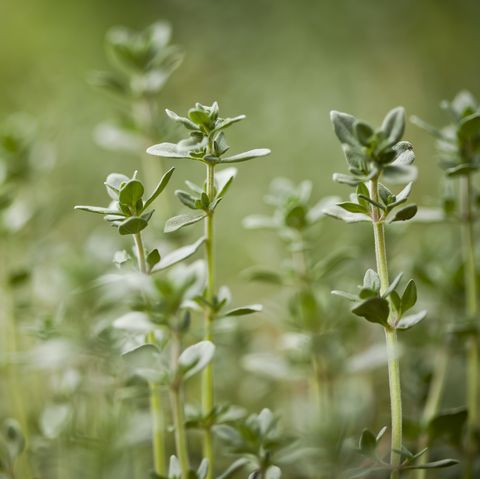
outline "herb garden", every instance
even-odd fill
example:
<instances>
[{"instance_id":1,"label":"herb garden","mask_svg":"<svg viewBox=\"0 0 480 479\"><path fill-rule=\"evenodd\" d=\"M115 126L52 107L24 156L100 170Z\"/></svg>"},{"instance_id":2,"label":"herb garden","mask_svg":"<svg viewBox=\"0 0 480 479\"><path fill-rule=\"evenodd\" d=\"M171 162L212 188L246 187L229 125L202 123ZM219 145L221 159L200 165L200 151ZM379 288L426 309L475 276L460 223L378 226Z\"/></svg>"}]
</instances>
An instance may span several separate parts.
<instances>
[{"instance_id":1,"label":"herb garden","mask_svg":"<svg viewBox=\"0 0 480 479\"><path fill-rule=\"evenodd\" d=\"M274 125L261 122L266 117L238 107L222 94L223 101L196 102L207 79L196 77L195 89L182 88L182 69L189 52L173 43L170 23L159 21L137 30L121 26L110 28L105 37L105 69L88 73L89 97L105 102L95 115L96 161L70 169L81 185L71 194L51 189L59 148L35 119L24 113L7 114L0 128L1 326L0 479L347 479L362 478L395 479L480 478L480 395L479 238L480 100L461 86L452 99L439 101L442 112L432 120L421 111L392 104L382 118L352 106L354 114L318 108L332 152L317 166L314 157L306 170L276 167L277 145L262 138ZM303 146L293 130L280 132L303 154ZM179 80L181 96L167 95ZM53 203L65 203L62 221ZM309 122L292 112L291 122ZM430 159L417 155L431 147ZM108 172L101 156L110 157ZM259 191L259 176L268 186ZM322 176L325 192L315 183Z\"/></svg>"}]
</instances>

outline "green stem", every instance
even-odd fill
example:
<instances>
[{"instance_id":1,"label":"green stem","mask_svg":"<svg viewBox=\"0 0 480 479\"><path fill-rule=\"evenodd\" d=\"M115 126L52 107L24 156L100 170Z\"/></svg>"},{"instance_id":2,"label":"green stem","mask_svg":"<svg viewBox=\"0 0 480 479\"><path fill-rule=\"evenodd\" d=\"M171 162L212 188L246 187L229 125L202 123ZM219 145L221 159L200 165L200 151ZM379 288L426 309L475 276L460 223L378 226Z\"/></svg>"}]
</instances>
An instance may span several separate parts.
<instances>
[{"instance_id":1,"label":"green stem","mask_svg":"<svg viewBox=\"0 0 480 479\"><path fill-rule=\"evenodd\" d=\"M156 473L161 476L165 475L166 471L165 451L164 428L165 428L160 387L157 385L152 383L149 385L150 389L150 407L153 423L153 445L154 467Z\"/></svg>"},{"instance_id":2,"label":"green stem","mask_svg":"<svg viewBox=\"0 0 480 479\"><path fill-rule=\"evenodd\" d=\"M393 467L397 467L400 465L401 457L397 451L401 450L402 444L402 409L399 354L397 336L396 330L391 327L385 327L385 333L387 350L389 385L391 409L391 449L390 462ZM389 281L387 260L385 238L384 225L380 212L377 207L372 207L372 212L377 270L380 280L382 293L389 287ZM378 187L378 177L370 181L370 192L371 198L378 203L379 198ZM390 479L399 479L400 475L399 470L392 470Z\"/></svg>"},{"instance_id":3,"label":"green stem","mask_svg":"<svg viewBox=\"0 0 480 479\"><path fill-rule=\"evenodd\" d=\"M444 345L437 354L433 376L430 385L422 417L422 426L423 432L419 440L418 449L419 451L429 447L429 438L426 429L431 420L436 416L439 410L447 373L448 365L448 352ZM429 451L428 450L416 461L419 466L427 463L429 459ZM424 469L420 469L416 471L416 479L426 479L428 471Z\"/></svg>"},{"instance_id":4,"label":"green stem","mask_svg":"<svg viewBox=\"0 0 480 479\"><path fill-rule=\"evenodd\" d=\"M145 250L141 233L135 233L137 234L133 235L137 253L137 259L139 271L143 273L146 273L147 271L145 255Z\"/></svg>"},{"instance_id":5,"label":"green stem","mask_svg":"<svg viewBox=\"0 0 480 479\"><path fill-rule=\"evenodd\" d=\"M209 302L213 302L215 291L215 272L214 249L214 212L210 211L205 220L205 251L207 267L207 277L206 298ZM211 362L204 370L202 374L202 406L204 416L208 416L211 412L214 406L214 389L213 366ZM209 465L207 479L212 479L214 466L213 437L212 431L210 427L205 430L204 447L204 457L207 458ZM213 200L215 192L215 165L208 162L207 167L207 188L206 192L210 200ZM205 313L204 328L204 339L213 342L213 323L214 317L212 309L208 308Z\"/></svg>"},{"instance_id":6,"label":"green stem","mask_svg":"<svg viewBox=\"0 0 480 479\"><path fill-rule=\"evenodd\" d=\"M167 469L165 455L165 436L164 438L165 425L164 414L162 402L162 397L159 385L154 383L149 383L150 405L150 410L152 418L153 426L152 444L155 473L165 477ZM145 254L145 250L141 233L133 235L137 253L138 268L142 273L147 274L147 267ZM148 343L152 344L156 343L154 332L149 332L146 339Z\"/></svg>"},{"instance_id":7,"label":"green stem","mask_svg":"<svg viewBox=\"0 0 480 479\"><path fill-rule=\"evenodd\" d=\"M174 420L176 453L180 464L182 475L182 479L188 479L190 470L188 448L186 438L185 420L183 392L181 381L175 381L171 387L171 401ZM174 331L172 331L172 361L172 370L175 371L178 369L178 358L180 354L180 340L178 334Z\"/></svg>"},{"instance_id":8,"label":"green stem","mask_svg":"<svg viewBox=\"0 0 480 479\"><path fill-rule=\"evenodd\" d=\"M319 413L321 414L329 408L329 399L328 382L324 376L325 366L323 363L321 355L314 351L311 352L311 373L310 382L311 395L317 407ZM298 285L298 290L313 294L313 286L309 269L309 263L307 259L304 235L300 234L298 240L302 243L302 247L292 253L292 260L296 268Z\"/></svg>"},{"instance_id":9,"label":"green stem","mask_svg":"<svg viewBox=\"0 0 480 479\"><path fill-rule=\"evenodd\" d=\"M471 175L466 175L461 178L462 222L462 237L463 247L466 314L468 320L473 321L477 319L478 309L477 295L476 262L474 228L474 217L472 208L473 192ZM479 357L478 337L474 333L467 339L467 404L468 408L467 431L467 442L466 446L467 458L465 468L464 479L473 479L473 464L475 457L475 433L478 421L478 381L479 369L478 365Z\"/></svg>"}]
</instances>

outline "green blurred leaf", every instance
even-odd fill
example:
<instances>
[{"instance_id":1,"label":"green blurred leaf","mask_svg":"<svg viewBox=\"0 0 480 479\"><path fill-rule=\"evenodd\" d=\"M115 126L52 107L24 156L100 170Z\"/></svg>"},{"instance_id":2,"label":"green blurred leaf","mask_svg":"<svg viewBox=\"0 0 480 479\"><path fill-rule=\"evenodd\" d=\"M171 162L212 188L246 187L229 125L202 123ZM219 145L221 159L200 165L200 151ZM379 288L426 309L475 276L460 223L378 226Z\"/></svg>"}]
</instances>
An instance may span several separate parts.
<instances>
[{"instance_id":1,"label":"green blurred leaf","mask_svg":"<svg viewBox=\"0 0 480 479\"><path fill-rule=\"evenodd\" d=\"M359 442L359 449L362 454L368 457L374 456L377 445L377 441L375 436L372 432L367 429L364 429L361 435Z\"/></svg>"},{"instance_id":2,"label":"green blurred leaf","mask_svg":"<svg viewBox=\"0 0 480 479\"><path fill-rule=\"evenodd\" d=\"M178 145L171 143L163 143L151 146L146 150L148 154L161 157L173 159L194 159L189 154L188 149L179 148Z\"/></svg>"},{"instance_id":3,"label":"green blurred leaf","mask_svg":"<svg viewBox=\"0 0 480 479\"><path fill-rule=\"evenodd\" d=\"M419 465L406 466L402 467L402 470L429 469L436 469L450 467L458 464L460 462L459 461L452 459L442 459L444 460L440 460Z\"/></svg>"},{"instance_id":4,"label":"green blurred leaf","mask_svg":"<svg viewBox=\"0 0 480 479\"><path fill-rule=\"evenodd\" d=\"M417 290L415 282L412 280L410 280L407 285L401 299L401 308L403 313L407 311L414 306L417 301Z\"/></svg>"},{"instance_id":5,"label":"green blurred leaf","mask_svg":"<svg viewBox=\"0 0 480 479\"><path fill-rule=\"evenodd\" d=\"M461 448L464 427L469 413L465 407L460 408L452 409L447 411L443 411L436 415L428 424L428 433L431 440L446 438L456 446Z\"/></svg>"},{"instance_id":6,"label":"green blurred leaf","mask_svg":"<svg viewBox=\"0 0 480 479\"><path fill-rule=\"evenodd\" d=\"M185 349L179 357L178 361L180 372L185 380L190 378L205 368L213 358L215 350L215 346L209 341L202 341Z\"/></svg>"},{"instance_id":7,"label":"green blurred leaf","mask_svg":"<svg viewBox=\"0 0 480 479\"><path fill-rule=\"evenodd\" d=\"M199 222L207 216L204 212L200 214L184 214L173 217L168 220L167 221L164 228L164 232L168 233L176 231L186 226Z\"/></svg>"},{"instance_id":8,"label":"green blurred leaf","mask_svg":"<svg viewBox=\"0 0 480 479\"><path fill-rule=\"evenodd\" d=\"M222 158L221 163L234 163L246 161L260 157L268 156L271 152L268 148L260 148L241 153L236 155L231 156Z\"/></svg>"},{"instance_id":9,"label":"green blurred leaf","mask_svg":"<svg viewBox=\"0 0 480 479\"><path fill-rule=\"evenodd\" d=\"M198 250L205 241L204 236L194 243L189 245L184 246L173 251L167 254L153 267L152 272L162 271L190 257L198 251Z\"/></svg>"},{"instance_id":10,"label":"green blurred leaf","mask_svg":"<svg viewBox=\"0 0 480 479\"><path fill-rule=\"evenodd\" d=\"M403 273L399 273L395 278L390 284L389 286L385 291L382 296L385 297L389 296L396 288L398 285L400 281L403 276Z\"/></svg>"},{"instance_id":11,"label":"green blurred leaf","mask_svg":"<svg viewBox=\"0 0 480 479\"><path fill-rule=\"evenodd\" d=\"M73 208L75 209L103 215L111 215L120 217L124 217L125 215L117 210L112 209L108 208L91 206L78 205Z\"/></svg>"},{"instance_id":12,"label":"green blurred leaf","mask_svg":"<svg viewBox=\"0 0 480 479\"><path fill-rule=\"evenodd\" d=\"M367 124L361 121L357 121L355 124L355 135L361 144L365 146L369 146L371 140L374 134L373 129Z\"/></svg>"},{"instance_id":13,"label":"green blurred leaf","mask_svg":"<svg viewBox=\"0 0 480 479\"><path fill-rule=\"evenodd\" d=\"M121 186L119 193L119 202L134 208L136 207L138 201L143 197L144 191L144 186L140 181L135 179L131 179L126 183Z\"/></svg>"},{"instance_id":14,"label":"green blurred leaf","mask_svg":"<svg viewBox=\"0 0 480 479\"><path fill-rule=\"evenodd\" d=\"M462 119L458 128L458 136L464 140L468 140L480 134L480 113L474 113Z\"/></svg>"},{"instance_id":15,"label":"green blurred leaf","mask_svg":"<svg viewBox=\"0 0 480 479\"><path fill-rule=\"evenodd\" d=\"M240 316L249 315L254 313L261 312L263 308L262 305L258 304L254 304L250 305L236 308L225 312L226 313L222 313L222 316L226 317L235 316Z\"/></svg>"},{"instance_id":16,"label":"green blurred leaf","mask_svg":"<svg viewBox=\"0 0 480 479\"><path fill-rule=\"evenodd\" d=\"M387 300L383 298L377 297L373 297L364 301L352 309L352 312L357 315L365 318L368 322L377 323L386 326L388 325L387 321L389 314L389 305Z\"/></svg>"},{"instance_id":17,"label":"green blurred leaf","mask_svg":"<svg viewBox=\"0 0 480 479\"><path fill-rule=\"evenodd\" d=\"M162 361L161 352L158 347L152 344L144 344L123 354L122 356L131 373L146 380L147 382L155 384L165 384L168 377L168 370Z\"/></svg>"},{"instance_id":18,"label":"green blurred leaf","mask_svg":"<svg viewBox=\"0 0 480 479\"><path fill-rule=\"evenodd\" d=\"M337 204L337 206L349 212L354 213L360 213L367 214L369 213L369 209L365 206L357 203L349 202L344 202Z\"/></svg>"},{"instance_id":19,"label":"green blurred leaf","mask_svg":"<svg viewBox=\"0 0 480 479\"><path fill-rule=\"evenodd\" d=\"M166 114L173 120L181 124L187 128L188 129L194 131L199 131L200 129L197 124L190 120L190 119L183 117L181 117L174 112L168 109L165 109Z\"/></svg>"},{"instance_id":20,"label":"green blurred leaf","mask_svg":"<svg viewBox=\"0 0 480 479\"><path fill-rule=\"evenodd\" d=\"M399 221L405 221L410 219L414 217L417 213L418 209L416 205L409 205L397 211L392 221L394 222Z\"/></svg>"},{"instance_id":21,"label":"green blurred leaf","mask_svg":"<svg viewBox=\"0 0 480 479\"><path fill-rule=\"evenodd\" d=\"M421 322L421 321L425 319L427 312L426 310L421 311L421 312L403 317L396 323L395 327L396 329L405 330L409 329Z\"/></svg>"},{"instance_id":22,"label":"green blurred leaf","mask_svg":"<svg viewBox=\"0 0 480 479\"><path fill-rule=\"evenodd\" d=\"M143 207L143 210L147 209L163 191L169 182L173 173L175 169L175 168L172 167L165 173L158 184L155 189L150 196L146 201Z\"/></svg>"},{"instance_id":23,"label":"green blurred leaf","mask_svg":"<svg viewBox=\"0 0 480 479\"><path fill-rule=\"evenodd\" d=\"M405 111L403 107L398 107L391 110L386 116L382 124L381 129L384 133L386 137L386 142L389 147L397 143L402 137L404 133L405 127Z\"/></svg>"},{"instance_id":24,"label":"green blurred leaf","mask_svg":"<svg viewBox=\"0 0 480 479\"><path fill-rule=\"evenodd\" d=\"M118 224L118 230L121 235L125 235L136 234L138 233L148 226L148 222L144 219L136 216L133 216L126 219Z\"/></svg>"},{"instance_id":25,"label":"green blurred leaf","mask_svg":"<svg viewBox=\"0 0 480 479\"><path fill-rule=\"evenodd\" d=\"M194 210L199 209L200 209L200 205L197 205L197 199L189 193L182 190L175 190L175 195L181 202L183 204L189 208Z\"/></svg>"},{"instance_id":26,"label":"green blurred leaf","mask_svg":"<svg viewBox=\"0 0 480 479\"><path fill-rule=\"evenodd\" d=\"M351 115L344 113L336 111L331 111L330 118L334 128L335 134L342 144L347 144L355 147L359 144L354 131L354 126L356 122L356 118Z\"/></svg>"},{"instance_id":27,"label":"green blurred leaf","mask_svg":"<svg viewBox=\"0 0 480 479\"><path fill-rule=\"evenodd\" d=\"M161 258L158 249L153 249L153 250L149 252L146 258L146 260L150 270L159 262Z\"/></svg>"},{"instance_id":28,"label":"green blurred leaf","mask_svg":"<svg viewBox=\"0 0 480 479\"><path fill-rule=\"evenodd\" d=\"M363 213L352 213L343 209L337 205L333 205L328 207L324 210L326 215L334 218L339 219L347 223L366 222L371 222L371 218L367 214Z\"/></svg>"},{"instance_id":29,"label":"green blurred leaf","mask_svg":"<svg viewBox=\"0 0 480 479\"><path fill-rule=\"evenodd\" d=\"M248 464L249 460L245 458L241 458L239 459L238 459L234 462L219 476L218 475L216 479L230 479L232 476L246 465Z\"/></svg>"}]
</instances>

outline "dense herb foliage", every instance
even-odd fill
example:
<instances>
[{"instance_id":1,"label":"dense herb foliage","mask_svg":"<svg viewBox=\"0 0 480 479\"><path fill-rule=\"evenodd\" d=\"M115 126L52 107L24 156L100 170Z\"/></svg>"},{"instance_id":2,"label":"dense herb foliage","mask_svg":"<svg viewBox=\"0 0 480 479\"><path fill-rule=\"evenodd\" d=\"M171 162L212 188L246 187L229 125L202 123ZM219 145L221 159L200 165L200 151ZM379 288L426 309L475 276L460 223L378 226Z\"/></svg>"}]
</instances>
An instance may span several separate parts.
<instances>
[{"instance_id":1,"label":"dense herb foliage","mask_svg":"<svg viewBox=\"0 0 480 479\"><path fill-rule=\"evenodd\" d=\"M414 116L412 122L435 137L442 184L439 200L419 194L416 181L428 175L423 158L416 162L419 143L407 141L404 107L391 109L377 128L347 113L331 111L331 142L339 141L347 170L333 174L334 190L351 187L348 197L325 196L315 181L326 172L324 168L303 172L308 179L282 177L275 149L245 147L241 130L255 131L262 145L265 132L278 126L257 113L224 117L218 103L195 103L183 116L164 108L177 100L166 86L183 61L183 50L171 43L171 26L157 21L141 31L117 26L106 32L105 47L109 69L92 73L88 81L114 101L114 119L100 122L93 135L103 149L123 154L101 186L98 170L88 188L78 192L80 205L68 205L68 219L89 232L83 248L75 252L59 241L53 202L65 202L63 197L52 198L50 172L56 156L43 128L26 114L15 114L0 123L0 322L3 334L0 340L0 479L355 479L473 479L480 476L480 379L477 229L480 192L477 184L480 165L480 103L467 90L441 104L451 121L439 129ZM261 202L250 184L259 171L267 172L270 185ZM284 132L297 156L290 159L295 177L303 142L290 131ZM210 58L208 82L222 64ZM206 86L195 76L196 95ZM186 89L181 98L190 102L194 92ZM291 113L290 124L305 121Z\"/></svg>"}]
</instances>

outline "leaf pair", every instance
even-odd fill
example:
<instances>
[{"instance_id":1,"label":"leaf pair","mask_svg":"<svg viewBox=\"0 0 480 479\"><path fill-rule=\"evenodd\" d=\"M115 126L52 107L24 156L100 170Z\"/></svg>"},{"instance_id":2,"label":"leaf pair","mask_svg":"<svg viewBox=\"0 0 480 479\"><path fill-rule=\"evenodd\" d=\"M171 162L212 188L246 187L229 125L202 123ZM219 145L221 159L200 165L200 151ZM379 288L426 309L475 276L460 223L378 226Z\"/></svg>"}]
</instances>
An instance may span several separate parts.
<instances>
[{"instance_id":1,"label":"leaf pair","mask_svg":"<svg viewBox=\"0 0 480 479\"><path fill-rule=\"evenodd\" d=\"M178 190L174 192L181 202L190 209L196 211L196 213L182 214L171 218L166 222L164 231L168 233L176 231L186 226L199 222L214 211L229 189L237 173L237 168L227 168L215 173L213 197L209 198L206 189L206 185L202 188L189 180L185 182L190 191Z\"/></svg>"},{"instance_id":2,"label":"leaf pair","mask_svg":"<svg viewBox=\"0 0 480 479\"><path fill-rule=\"evenodd\" d=\"M370 322L379 324L387 328L392 328L400 330L404 330L409 329L417 324L426 317L426 310L412 315L404 316L405 313L414 306L417 300L417 290L414 281L410 280L401 296L396 290L402 277L402 272L397 276L382 294L380 290L380 279L377 273L370 268L365 274L363 283L359 288L360 290L358 294L353 294L336 290L332 291L332 294L343 297L355 303L352 312Z\"/></svg>"},{"instance_id":3,"label":"leaf pair","mask_svg":"<svg viewBox=\"0 0 480 479\"><path fill-rule=\"evenodd\" d=\"M230 290L225 286L220 288L219 293L214 296L212 301L207 300L202 294L193 299L198 305L209 309L214 317L219 318L243 316L261 312L263 308L261 304L255 304L247 305L227 310L225 309L232 301Z\"/></svg>"}]
</instances>

